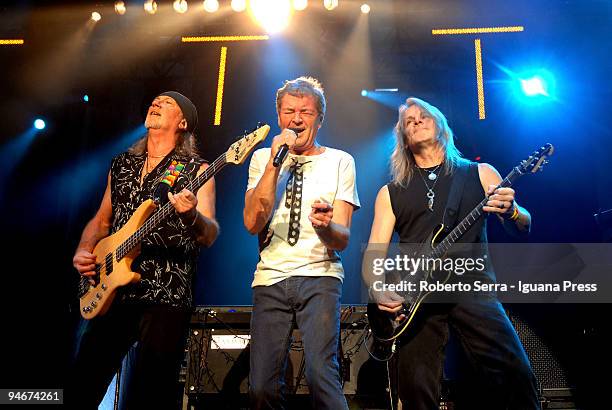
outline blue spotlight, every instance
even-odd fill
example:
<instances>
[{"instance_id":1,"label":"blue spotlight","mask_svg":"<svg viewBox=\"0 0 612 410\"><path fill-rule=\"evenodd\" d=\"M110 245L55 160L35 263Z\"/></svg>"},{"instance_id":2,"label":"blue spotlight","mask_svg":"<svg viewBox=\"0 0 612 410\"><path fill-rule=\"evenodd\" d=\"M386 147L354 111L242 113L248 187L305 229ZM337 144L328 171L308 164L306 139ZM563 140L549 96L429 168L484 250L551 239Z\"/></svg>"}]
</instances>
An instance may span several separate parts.
<instances>
[{"instance_id":1,"label":"blue spotlight","mask_svg":"<svg viewBox=\"0 0 612 410\"><path fill-rule=\"evenodd\" d=\"M89 102L89 97L87 94L83 96L83 101L85 102Z\"/></svg>"},{"instance_id":2,"label":"blue spotlight","mask_svg":"<svg viewBox=\"0 0 612 410\"><path fill-rule=\"evenodd\" d=\"M46 126L46 125L45 121L39 118L34 121L34 127L38 130L43 130Z\"/></svg>"},{"instance_id":3,"label":"blue spotlight","mask_svg":"<svg viewBox=\"0 0 612 410\"><path fill-rule=\"evenodd\" d=\"M361 96L366 97L368 95L368 91L364 89L361 91Z\"/></svg>"},{"instance_id":4,"label":"blue spotlight","mask_svg":"<svg viewBox=\"0 0 612 410\"><path fill-rule=\"evenodd\" d=\"M533 77L525 79L520 79L520 83L524 94L528 96L535 96L540 95L547 96L549 95L546 89L547 87L545 81L541 77L537 76L533 76Z\"/></svg>"},{"instance_id":5,"label":"blue spotlight","mask_svg":"<svg viewBox=\"0 0 612 410\"><path fill-rule=\"evenodd\" d=\"M525 103L530 104L538 104L551 101L552 100L556 100L556 84L554 76L549 71L542 69L532 70L517 74L512 75L514 81L516 94L519 99Z\"/></svg>"}]
</instances>

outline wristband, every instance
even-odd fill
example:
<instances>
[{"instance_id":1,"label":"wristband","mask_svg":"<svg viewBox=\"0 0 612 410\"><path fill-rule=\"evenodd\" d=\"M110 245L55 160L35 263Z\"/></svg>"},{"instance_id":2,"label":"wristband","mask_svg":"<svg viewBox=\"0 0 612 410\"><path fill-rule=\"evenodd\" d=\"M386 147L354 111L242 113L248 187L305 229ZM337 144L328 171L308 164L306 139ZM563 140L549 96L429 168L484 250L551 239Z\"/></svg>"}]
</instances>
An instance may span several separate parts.
<instances>
[{"instance_id":1,"label":"wristband","mask_svg":"<svg viewBox=\"0 0 612 410\"><path fill-rule=\"evenodd\" d=\"M511 217L509 219L513 221L516 221L518 219L519 215L518 205L517 207L515 204L514 210Z\"/></svg>"},{"instance_id":2,"label":"wristband","mask_svg":"<svg viewBox=\"0 0 612 410\"><path fill-rule=\"evenodd\" d=\"M195 216L192 223L188 226L191 227L195 226L196 223L198 218L198 213L196 210Z\"/></svg>"}]
</instances>

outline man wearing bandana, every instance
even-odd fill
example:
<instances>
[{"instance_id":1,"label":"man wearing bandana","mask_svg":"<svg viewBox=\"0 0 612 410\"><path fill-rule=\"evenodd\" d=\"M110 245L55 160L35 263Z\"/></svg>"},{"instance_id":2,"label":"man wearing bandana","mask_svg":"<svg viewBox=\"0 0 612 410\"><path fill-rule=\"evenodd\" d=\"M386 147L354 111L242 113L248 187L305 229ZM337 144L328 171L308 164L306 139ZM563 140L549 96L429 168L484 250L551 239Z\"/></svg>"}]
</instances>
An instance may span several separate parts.
<instances>
[{"instance_id":1,"label":"man wearing bandana","mask_svg":"<svg viewBox=\"0 0 612 410\"><path fill-rule=\"evenodd\" d=\"M85 228L73 259L73 265L85 281L94 276L95 263L101 263L91 252L100 240L124 226L139 205L151 197L158 196L161 201L170 201L176 211L142 240L140 253L130 268L141 275L141 281L120 288L108 312L85 321L80 325L74 361L69 377L65 400L73 409L97 409L112 378L119 367L126 352L130 351L131 375L125 400L128 409L152 408L167 409L176 408L178 371L184 352L185 339L192 303L191 281L197 270L196 265L200 247L212 245L217 236L219 228L215 218L215 188L213 179L209 180L196 194L185 187L209 166L195 152L194 130L197 124L197 112L193 102L175 90L158 95L149 106L145 123L147 134L127 151L113 158L106 189L99 210ZM181 169L171 192L159 190L161 179L173 164L175 170Z\"/></svg>"},{"instance_id":2,"label":"man wearing bandana","mask_svg":"<svg viewBox=\"0 0 612 410\"><path fill-rule=\"evenodd\" d=\"M312 77L302 77L287 82L277 91L276 102L280 134L274 137L271 148L257 150L251 159L244 211L244 224L250 233L259 235L260 258L253 279L253 312L251 326L250 398L252 409L283 409L284 379L293 328L298 325L303 339L307 380L312 398L313 409L347 409L341 385L337 352L339 336L341 287L344 274L339 252L348 246L352 213L360 207L355 180L355 167L353 158L343 151L319 145L316 138L325 116L326 102L321 84ZM290 152L278 167L273 164L280 147L286 144Z\"/></svg>"}]
</instances>

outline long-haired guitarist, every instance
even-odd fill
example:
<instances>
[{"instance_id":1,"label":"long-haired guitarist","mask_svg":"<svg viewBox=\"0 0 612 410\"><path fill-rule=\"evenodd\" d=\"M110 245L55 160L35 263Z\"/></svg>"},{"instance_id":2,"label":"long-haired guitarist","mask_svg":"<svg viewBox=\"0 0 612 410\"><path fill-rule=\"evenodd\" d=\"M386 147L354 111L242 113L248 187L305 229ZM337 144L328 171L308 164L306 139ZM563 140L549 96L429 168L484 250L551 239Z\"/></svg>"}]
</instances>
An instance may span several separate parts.
<instances>
[{"instance_id":1,"label":"long-haired guitarist","mask_svg":"<svg viewBox=\"0 0 612 410\"><path fill-rule=\"evenodd\" d=\"M127 408L149 408L170 409L176 407L176 382L183 352L192 299L191 283L195 272L200 246L210 246L216 239L219 229L215 216L215 191L214 180L210 180L195 194L184 187L209 166L195 153L194 132L197 125L197 109L190 100L179 92L172 91L161 94L155 98L148 109L145 124L148 133L131 148L113 159L100 209L85 228L73 259L74 266L82 276L95 283L96 268L107 261L98 260L92 252L101 239L115 233L126 225L138 207L146 200L155 196L163 203L169 200L176 210L149 235L143 239L139 254L130 268L141 275L140 281L120 288L107 314L84 321L79 332L74 364L66 393L66 401L79 409L97 409L115 372L129 348L137 342L127 397Z\"/></svg>"},{"instance_id":2,"label":"long-haired guitarist","mask_svg":"<svg viewBox=\"0 0 612 410\"><path fill-rule=\"evenodd\" d=\"M508 232L514 235L525 235L530 231L531 215L516 203L514 190L510 188L496 188L501 181L500 174L491 165L464 160L454 143L453 133L440 109L418 98L409 98L399 109L399 118L395 128L396 144L391 159L392 181L381 188L376 198L374 219L368 247L386 251L394 231L398 233L401 244L415 244L424 242L436 225L442 223L453 183L458 177L460 168L464 167L463 184L457 195L460 200L456 210L456 221L460 221L489 194L488 201L483 210L496 216ZM456 408L475 409L540 409L536 381L524 350L502 306L493 294L492 298L454 300L448 303L423 303L404 332L399 338L399 396L406 409L438 409L445 348L449 337L449 327L454 329L470 363L474 366L479 379L471 382L479 387L469 400L458 398ZM486 257L487 249L486 218L479 218L458 242L471 243L472 257ZM384 291L376 298L378 309L399 321L403 320L406 305L403 297L392 291ZM495 278L491 266L487 262L484 269L471 278L494 284ZM364 271L364 280L371 285L373 277Z\"/></svg>"}]
</instances>

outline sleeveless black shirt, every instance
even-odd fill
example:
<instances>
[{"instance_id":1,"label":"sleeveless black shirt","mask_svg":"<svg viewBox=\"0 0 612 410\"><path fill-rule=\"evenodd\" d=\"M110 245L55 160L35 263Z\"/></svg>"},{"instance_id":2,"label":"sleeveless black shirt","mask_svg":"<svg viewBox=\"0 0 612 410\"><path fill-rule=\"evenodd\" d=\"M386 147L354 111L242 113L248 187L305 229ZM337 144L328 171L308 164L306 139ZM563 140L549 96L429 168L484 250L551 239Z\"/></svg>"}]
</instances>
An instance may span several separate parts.
<instances>
[{"instance_id":1,"label":"sleeveless black shirt","mask_svg":"<svg viewBox=\"0 0 612 410\"><path fill-rule=\"evenodd\" d=\"M141 280L137 283L128 285L120 289L119 296L122 301L127 303L158 304L184 308L192 307L192 281L197 269L197 260L199 253L199 245L189 233L176 213L172 213L168 219L160 223L142 242L141 252L132 265L132 270L141 274ZM190 158L179 155L172 151L144 179L141 187L140 180L141 174L146 158L146 154L138 156L127 152L121 154L113 159L111 167L111 195L113 215L112 234L122 228L138 207L146 200L153 197L154 192L162 176L174 160L185 164L185 168L177 178L172 192L179 192L197 176L197 172L204 161L198 158Z\"/></svg>"},{"instance_id":2,"label":"sleeveless black shirt","mask_svg":"<svg viewBox=\"0 0 612 410\"><path fill-rule=\"evenodd\" d=\"M443 169L439 170L436 184L433 189L435 196L433 212L428 209L428 203L426 183L432 188L433 182L426 178L433 167L420 171L416 169L408 185L404 187L394 183L387 183L392 209L396 218L394 230L399 234L400 243L417 244L424 242L436 226L442 223L454 173L447 175ZM457 242L479 244L470 248L469 255L463 254L459 256L477 258L484 257L486 261L485 275L480 274L477 279L490 282L495 280L493 270L489 262L487 244L486 215L478 220ZM459 206L456 223L461 222L484 198L484 191L480 181L477 163L466 161L463 166L469 166L468 173Z\"/></svg>"}]
</instances>

